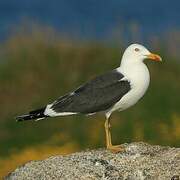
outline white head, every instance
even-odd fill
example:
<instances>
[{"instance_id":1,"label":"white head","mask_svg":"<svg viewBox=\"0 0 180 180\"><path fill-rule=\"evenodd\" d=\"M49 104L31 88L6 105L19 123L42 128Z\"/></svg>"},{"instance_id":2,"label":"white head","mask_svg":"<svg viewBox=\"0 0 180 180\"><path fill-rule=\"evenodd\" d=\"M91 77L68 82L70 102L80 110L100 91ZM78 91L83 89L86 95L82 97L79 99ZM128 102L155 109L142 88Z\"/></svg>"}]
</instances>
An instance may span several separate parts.
<instances>
[{"instance_id":1,"label":"white head","mask_svg":"<svg viewBox=\"0 0 180 180\"><path fill-rule=\"evenodd\" d=\"M142 62L146 59L148 59L156 61L162 61L161 57L159 55L151 53L150 51L143 46L139 44L133 44L129 46L125 51L122 58L121 65L123 64L127 64L131 63L129 64L140 63L144 63Z\"/></svg>"}]
</instances>

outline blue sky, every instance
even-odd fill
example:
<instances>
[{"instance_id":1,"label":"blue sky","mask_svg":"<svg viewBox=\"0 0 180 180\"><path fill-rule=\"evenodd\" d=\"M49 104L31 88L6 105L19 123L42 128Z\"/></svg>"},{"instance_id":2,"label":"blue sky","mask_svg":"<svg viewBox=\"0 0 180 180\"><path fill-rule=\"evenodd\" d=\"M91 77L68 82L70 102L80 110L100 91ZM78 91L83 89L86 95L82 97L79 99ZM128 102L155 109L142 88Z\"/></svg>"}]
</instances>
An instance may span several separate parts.
<instances>
[{"instance_id":1,"label":"blue sky","mask_svg":"<svg viewBox=\"0 0 180 180\"><path fill-rule=\"evenodd\" d=\"M47 25L53 27L59 31L68 33L71 35L75 35L87 38L105 38L112 34L113 30L117 27L126 29L131 23L135 23L138 25L139 29L142 34L156 34L172 30L173 29L178 29L180 26L180 0L158 0L137 0L139 1L126 0L58 0L0 0L0 37L2 38L7 36L11 28L21 23L24 19L28 19L35 23L39 23L43 25Z\"/></svg>"}]
</instances>

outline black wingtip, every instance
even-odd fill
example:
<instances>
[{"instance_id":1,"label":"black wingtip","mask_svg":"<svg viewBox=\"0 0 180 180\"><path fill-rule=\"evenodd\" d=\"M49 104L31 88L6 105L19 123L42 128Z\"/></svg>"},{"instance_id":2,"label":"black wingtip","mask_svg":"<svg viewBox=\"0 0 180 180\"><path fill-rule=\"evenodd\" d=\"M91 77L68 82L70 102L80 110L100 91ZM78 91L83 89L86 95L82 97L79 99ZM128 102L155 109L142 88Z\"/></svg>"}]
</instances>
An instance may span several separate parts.
<instances>
[{"instance_id":1,"label":"black wingtip","mask_svg":"<svg viewBox=\"0 0 180 180\"><path fill-rule=\"evenodd\" d=\"M16 117L15 118L16 122L20 122L25 121L23 119Z\"/></svg>"},{"instance_id":2,"label":"black wingtip","mask_svg":"<svg viewBox=\"0 0 180 180\"><path fill-rule=\"evenodd\" d=\"M17 122L21 122L29 119L29 115L23 115L15 117L16 121Z\"/></svg>"},{"instance_id":3,"label":"black wingtip","mask_svg":"<svg viewBox=\"0 0 180 180\"><path fill-rule=\"evenodd\" d=\"M46 118L44 117L48 117L48 116L44 114L45 108L40 108L42 109L36 109L38 110L31 111L27 114L25 114L18 116L15 118L17 122L28 121L32 120L36 121L42 119Z\"/></svg>"},{"instance_id":4,"label":"black wingtip","mask_svg":"<svg viewBox=\"0 0 180 180\"><path fill-rule=\"evenodd\" d=\"M48 117L48 116L44 114L45 109L46 107L32 111L29 112L29 113L18 116L14 119L16 119L16 122L29 121L31 120L34 121L32 120L36 121L42 119L46 118L44 117Z\"/></svg>"}]
</instances>

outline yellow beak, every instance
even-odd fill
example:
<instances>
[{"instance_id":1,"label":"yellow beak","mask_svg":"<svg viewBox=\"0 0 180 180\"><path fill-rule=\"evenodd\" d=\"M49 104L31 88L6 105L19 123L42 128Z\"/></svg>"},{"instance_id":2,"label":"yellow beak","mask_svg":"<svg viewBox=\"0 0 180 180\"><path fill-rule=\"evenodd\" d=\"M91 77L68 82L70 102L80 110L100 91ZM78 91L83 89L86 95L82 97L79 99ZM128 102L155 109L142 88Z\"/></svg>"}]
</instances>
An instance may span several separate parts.
<instances>
[{"instance_id":1,"label":"yellow beak","mask_svg":"<svg viewBox=\"0 0 180 180\"><path fill-rule=\"evenodd\" d=\"M147 55L147 59L149 59L155 61L162 61L162 59L159 55L151 53L152 54Z\"/></svg>"}]
</instances>

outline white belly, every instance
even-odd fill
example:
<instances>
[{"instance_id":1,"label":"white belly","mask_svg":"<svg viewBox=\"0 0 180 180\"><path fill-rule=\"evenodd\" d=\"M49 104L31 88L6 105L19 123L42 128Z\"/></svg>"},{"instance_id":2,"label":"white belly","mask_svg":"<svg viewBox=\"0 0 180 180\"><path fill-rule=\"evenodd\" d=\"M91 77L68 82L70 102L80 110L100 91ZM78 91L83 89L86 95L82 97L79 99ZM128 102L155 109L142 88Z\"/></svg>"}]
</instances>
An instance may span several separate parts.
<instances>
[{"instance_id":1,"label":"white belly","mask_svg":"<svg viewBox=\"0 0 180 180\"><path fill-rule=\"evenodd\" d=\"M123 71L123 70L119 68L119 71L125 75L129 81L131 85L131 90L125 95L120 99L120 101L115 104L107 113L110 114L114 111L118 110L121 111L122 111L134 105L145 93L149 85L150 79L149 72L145 64L143 64L143 66L136 68L135 67L131 70L133 71L127 71L132 73L127 73Z\"/></svg>"}]
</instances>

